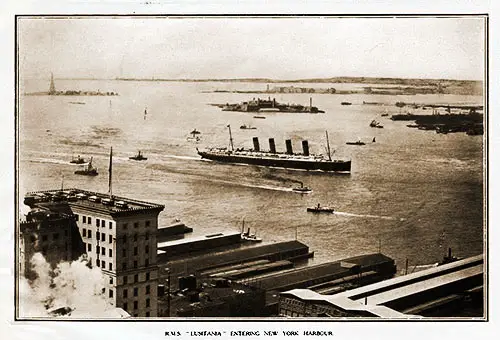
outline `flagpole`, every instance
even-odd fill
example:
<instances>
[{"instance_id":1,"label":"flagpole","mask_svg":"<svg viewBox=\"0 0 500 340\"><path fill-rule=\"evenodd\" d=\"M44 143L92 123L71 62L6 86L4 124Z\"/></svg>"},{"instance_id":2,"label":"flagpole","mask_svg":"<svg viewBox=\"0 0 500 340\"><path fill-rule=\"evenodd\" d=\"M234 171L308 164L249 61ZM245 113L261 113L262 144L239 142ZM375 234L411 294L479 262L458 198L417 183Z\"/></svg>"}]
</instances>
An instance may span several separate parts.
<instances>
[{"instance_id":1,"label":"flagpole","mask_svg":"<svg viewBox=\"0 0 500 340\"><path fill-rule=\"evenodd\" d=\"M109 189L109 194L111 200L112 198L112 163L112 159L113 151L112 146L110 150L109 168L109 181L108 185Z\"/></svg>"}]
</instances>

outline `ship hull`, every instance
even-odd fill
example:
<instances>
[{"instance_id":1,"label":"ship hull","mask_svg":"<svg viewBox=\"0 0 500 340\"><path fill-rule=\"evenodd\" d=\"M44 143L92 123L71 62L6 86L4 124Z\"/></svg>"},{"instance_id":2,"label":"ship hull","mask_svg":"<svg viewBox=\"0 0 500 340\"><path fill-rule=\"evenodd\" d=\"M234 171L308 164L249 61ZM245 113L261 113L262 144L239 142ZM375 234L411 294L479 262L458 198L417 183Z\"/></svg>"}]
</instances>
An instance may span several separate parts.
<instances>
[{"instance_id":1,"label":"ship hull","mask_svg":"<svg viewBox=\"0 0 500 340\"><path fill-rule=\"evenodd\" d=\"M328 172L351 172L351 161L328 161L324 160L318 161L310 161L302 160L284 159L276 158L240 156L236 154L226 154L198 151L198 154L203 158L215 161L227 163L244 164L264 166L285 168L289 169L310 170L316 170Z\"/></svg>"}]
</instances>

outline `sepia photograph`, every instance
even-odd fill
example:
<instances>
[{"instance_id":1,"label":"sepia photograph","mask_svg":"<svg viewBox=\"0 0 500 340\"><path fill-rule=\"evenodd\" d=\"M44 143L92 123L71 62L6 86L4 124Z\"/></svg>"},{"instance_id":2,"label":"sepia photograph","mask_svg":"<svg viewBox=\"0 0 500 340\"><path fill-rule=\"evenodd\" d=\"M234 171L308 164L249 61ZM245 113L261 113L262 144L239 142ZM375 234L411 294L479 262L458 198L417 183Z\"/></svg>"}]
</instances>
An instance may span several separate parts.
<instances>
[{"instance_id":1,"label":"sepia photograph","mask_svg":"<svg viewBox=\"0 0 500 340\"><path fill-rule=\"evenodd\" d=\"M328 321L351 320L384 321L488 321L488 14L422 15L103 15L26 15L15 16L15 229L14 238L15 320L87 320L130 321L181 320ZM216 330L190 336L223 336ZM324 328L307 336L330 336Z\"/></svg>"}]
</instances>

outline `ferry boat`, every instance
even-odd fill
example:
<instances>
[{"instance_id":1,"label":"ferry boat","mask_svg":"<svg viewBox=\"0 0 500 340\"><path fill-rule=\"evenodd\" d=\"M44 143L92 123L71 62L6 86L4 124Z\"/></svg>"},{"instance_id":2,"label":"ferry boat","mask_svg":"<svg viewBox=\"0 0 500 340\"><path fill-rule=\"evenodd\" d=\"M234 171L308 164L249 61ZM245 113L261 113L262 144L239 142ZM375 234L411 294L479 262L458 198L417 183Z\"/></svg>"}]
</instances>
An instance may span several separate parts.
<instances>
[{"instance_id":1,"label":"ferry boat","mask_svg":"<svg viewBox=\"0 0 500 340\"><path fill-rule=\"evenodd\" d=\"M346 145L355 145L360 146L365 145L365 143L359 140L355 142L346 142Z\"/></svg>"},{"instance_id":2,"label":"ferry boat","mask_svg":"<svg viewBox=\"0 0 500 340\"><path fill-rule=\"evenodd\" d=\"M250 125L244 125L246 124L242 125L241 124L240 129L244 129L248 130L253 129L257 129L257 128Z\"/></svg>"},{"instance_id":3,"label":"ferry boat","mask_svg":"<svg viewBox=\"0 0 500 340\"><path fill-rule=\"evenodd\" d=\"M309 207L307 208L307 212L320 213L334 213L334 208L325 206L321 206L318 202L318 205L314 207Z\"/></svg>"},{"instance_id":4,"label":"ferry boat","mask_svg":"<svg viewBox=\"0 0 500 340\"><path fill-rule=\"evenodd\" d=\"M75 158L74 156L72 159L70 162L70 163L75 164L82 164L86 163L86 160L85 159L80 157L80 155L79 155Z\"/></svg>"},{"instance_id":5,"label":"ferry boat","mask_svg":"<svg viewBox=\"0 0 500 340\"><path fill-rule=\"evenodd\" d=\"M74 173L79 175L92 176L96 176L98 175L97 168L94 168L92 165L92 157L91 157L89 162L83 166L84 167L80 170L76 170Z\"/></svg>"},{"instance_id":6,"label":"ferry boat","mask_svg":"<svg viewBox=\"0 0 500 340\"><path fill-rule=\"evenodd\" d=\"M253 137L254 149L234 148L230 125L228 124L230 144L230 148L209 148L201 151L197 147L197 152L202 158L220 162L242 164L256 165L291 169L310 170L316 170L328 172L343 172L350 173L351 167L351 160L332 159L328 139L328 134L326 131L328 156L309 154L308 141L302 141L303 153L299 154L293 153L291 140L286 140L287 153L277 152L273 138L269 138L270 151L261 151L257 137Z\"/></svg>"}]
</instances>

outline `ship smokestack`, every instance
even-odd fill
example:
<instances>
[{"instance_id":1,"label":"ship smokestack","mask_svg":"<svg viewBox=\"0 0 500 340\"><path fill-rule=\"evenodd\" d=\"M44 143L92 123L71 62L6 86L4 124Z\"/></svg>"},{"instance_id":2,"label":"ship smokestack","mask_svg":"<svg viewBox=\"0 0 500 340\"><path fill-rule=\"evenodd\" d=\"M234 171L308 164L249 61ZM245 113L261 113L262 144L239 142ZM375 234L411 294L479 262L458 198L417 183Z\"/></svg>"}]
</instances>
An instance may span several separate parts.
<instances>
[{"instance_id":1,"label":"ship smokestack","mask_svg":"<svg viewBox=\"0 0 500 340\"><path fill-rule=\"evenodd\" d=\"M253 139L254 151L258 151L256 152L260 151L260 149L258 137L253 137Z\"/></svg>"},{"instance_id":2,"label":"ship smokestack","mask_svg":"<svg viewBox=\"0 0 500 340\"><path fill-rule=\"evenodd\" d=\"M286 153L292 155L293 153L292 143L290 139L288 139L285 141L286 145Z\"/></svg>"},{"instance_id":3,"label":"ship smokestack","mask_svg":"<svg viewBox=\"0 0 500 340\"><path fill-rule=\"evenodd\" d=\"M302 143L303 153L305 156L309 156L310 155L309 152L309 147L308 142L307 140L303 140Z\"/></svg>"},{"instance_id":4,"label":"ship smokestack","mask_svg":"<svg viewBox=\"0 0 500 340\"><path fill-rule=\"evenodd\" d=\"M310 109L312 109L312 97L310 97Z\"/></svg>"},{"instance_id":5,"label":"ship smokestack","mask_svg":"<svg viewBox=\"0 0 500 340\"><path fill-rule=\"evenodd\" d=\"M269 138L269 144L270 152L272 153L276 153L276 148L274 138Z\"/></svg>"}]
</instances>

